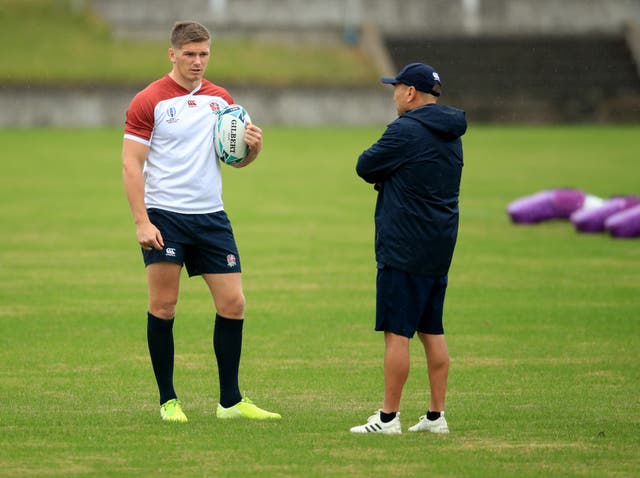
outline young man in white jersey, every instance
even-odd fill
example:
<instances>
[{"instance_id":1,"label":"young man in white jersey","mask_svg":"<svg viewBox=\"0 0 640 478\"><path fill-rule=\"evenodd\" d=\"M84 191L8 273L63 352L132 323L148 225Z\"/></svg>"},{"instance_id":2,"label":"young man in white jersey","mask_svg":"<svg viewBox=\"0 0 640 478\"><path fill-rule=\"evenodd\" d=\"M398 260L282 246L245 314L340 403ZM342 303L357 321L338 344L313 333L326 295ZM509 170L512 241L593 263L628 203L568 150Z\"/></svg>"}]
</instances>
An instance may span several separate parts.
<instances>
[{"instance_id":1,"label":"young man in white jersey","mask_svg":"<svg viewBox=\"0 0 640 478\"><path fill-rule=\"evenodd\" d=\"M187 418L173 386L174 353L173 326L178 298L181 269L185 265L190 276L201 275L209 288L216 310L213 345L219 371L220 399L216 413L219 419L246 418L262 420L279 419L280 415L259 408L240 393L238 383L245 301L242 288L240 260L230 223L223 208L221 192L221 166L215 155L212 135L218 111L234 101L227 90L203 78L210 56L210 34L204 26L195 22L177 22L172 29L168 55L173 67L167 75L151 84L135 96L127 111L122 153L124 186L137 230L137 240L142 249L146 269L149 295L147 334L150 356L160 395L160 415L164 421L186 422ZM249 148L248 156L234 167L245 167L256 159L262 148L262 130L252 123L247 127L245 140Z\"/></svg>"}]
</instances>

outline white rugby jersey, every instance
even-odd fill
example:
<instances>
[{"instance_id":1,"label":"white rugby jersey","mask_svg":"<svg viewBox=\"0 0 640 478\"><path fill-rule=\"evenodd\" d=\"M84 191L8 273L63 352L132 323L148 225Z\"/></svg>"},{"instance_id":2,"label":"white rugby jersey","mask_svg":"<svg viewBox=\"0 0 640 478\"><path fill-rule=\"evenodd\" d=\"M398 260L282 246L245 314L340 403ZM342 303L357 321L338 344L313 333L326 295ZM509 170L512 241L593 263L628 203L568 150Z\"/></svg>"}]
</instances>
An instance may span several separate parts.
<instances>
[{"instance_id":1,"label":"white rugby jersey","mask_svg":"<svg viewBox=\"0 0 640 478\"><path fill-rule=\"evenodd\" d=\"M221 168L215 154L213 139L214 123L217 117L217 111L234 102L227 90L204 79L199 87L190 92L167 75L148 86L134 97L127 110L124 137L149 146L150 150L144 166L145 190L145 203L147 208L157 208L179 213L200 214L223 210Z\"/></svg>"}]
</instances>

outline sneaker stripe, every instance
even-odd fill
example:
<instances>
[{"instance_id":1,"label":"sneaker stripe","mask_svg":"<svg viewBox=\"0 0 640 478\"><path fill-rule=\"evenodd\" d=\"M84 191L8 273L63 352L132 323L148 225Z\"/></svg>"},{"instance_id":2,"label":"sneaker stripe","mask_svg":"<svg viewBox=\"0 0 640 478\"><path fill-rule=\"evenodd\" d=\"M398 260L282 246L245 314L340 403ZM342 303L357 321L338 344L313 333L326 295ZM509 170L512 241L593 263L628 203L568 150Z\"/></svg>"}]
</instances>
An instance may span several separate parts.
<instances>
[{"instance_id":1,"label":"sneaker stripe","mask_svg":"<svg viewBox=\"0 0 640 478\"><path fill-rule=\"evenodd\" d=\"M364 428L367 432L371 433L375 433L380 432L383 430L380 424L376 423L372 424L368 424L364 426Z\"/></svg>"}]
</instances>

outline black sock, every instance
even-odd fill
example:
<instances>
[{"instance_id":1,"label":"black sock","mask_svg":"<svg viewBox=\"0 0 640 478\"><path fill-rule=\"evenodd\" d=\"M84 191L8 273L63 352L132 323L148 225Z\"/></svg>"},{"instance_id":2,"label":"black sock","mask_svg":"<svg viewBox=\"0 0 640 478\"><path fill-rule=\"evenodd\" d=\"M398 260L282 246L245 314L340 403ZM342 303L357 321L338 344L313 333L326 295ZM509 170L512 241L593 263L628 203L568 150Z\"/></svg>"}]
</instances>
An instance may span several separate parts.
<instances>
[{"instance_id":1,"label":"black sock","mask_svg":"<svg viewBox=\"0 0 640 478\"><path fill-rule=\"evenodd\" d=\"M441 417L441 412L439 411L428 411L426 416L428 420L432 421L436 420Z\"/></svg>"},{"instance_id":2,"label":"black sock","mask_svg":"<svg viewBox=\"0 0 640 478\"><path fill-rule=\"evenodd\" d=\"M243 320L228 319L216 314L213 336L213 345L218 367L220 390L220 405L225 408L231 407L241 401L242 397L239 388L238 381L239 367L242 345Z\"/></svg>"},{"instance_id":3,"label":"black sock","mask_svg":"<svg viewBox=\"0 0 640 478\"><path fill-rule=\"evenodd\" d=\"M380 418L383 423L387 423L393 420L396 416L397 412L386 413L382 411L380 411Z\"/></svg>"},{"instance_id":4,"label":"black sock","mask_svg":"<svg viewBox=\"0 0 640 478\"><path fill-rule=\"evenodd\" d=\"M164 320L154 316L149 311L148 316L147 336L148 346L151 360L160 395L160 405L169 400L177 398L173 385L174 355L174 343L172 330L174 319Z\"/></svg>"}]
</instances>

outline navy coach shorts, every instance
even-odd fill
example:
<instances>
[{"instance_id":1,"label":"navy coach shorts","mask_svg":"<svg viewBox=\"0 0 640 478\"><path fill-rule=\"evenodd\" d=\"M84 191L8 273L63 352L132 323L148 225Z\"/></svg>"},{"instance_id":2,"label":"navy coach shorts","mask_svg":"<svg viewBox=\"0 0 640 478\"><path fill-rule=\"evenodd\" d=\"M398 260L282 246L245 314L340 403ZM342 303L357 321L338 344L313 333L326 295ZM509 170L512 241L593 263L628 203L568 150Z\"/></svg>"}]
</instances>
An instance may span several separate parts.
<instances>
[{"instance_id":1,"label":"navy coach shorts","mask_svg":"<svg viewBox=\"0 0 640 478\"><path fill-rule=\"evenodd\" d=\"M171 262L186 266L189 277L209 273L222 273L241 272L240 260L228 215L223 211L205 214L182 214L151 208L148 212L150 220L160 231L164 240L164 248L160 250L153 249L149 251L142 250L145 266L159 262Z\"/></svg>"},{"instance_id":2,"label":"navy coach shorts","mask_svg":"<svg viewBox=\"0 0 640 478\"><path fill-rule=\"evenodd\" d=\"M443 311L444 301L448 280L447 276L434 277L409 273L379 264L377 273L376 302L376 331L386 331L409 338L413 337L416 331L428 334L439 335L444 334L443 321Z\"/></svg>"}]
</instances>

